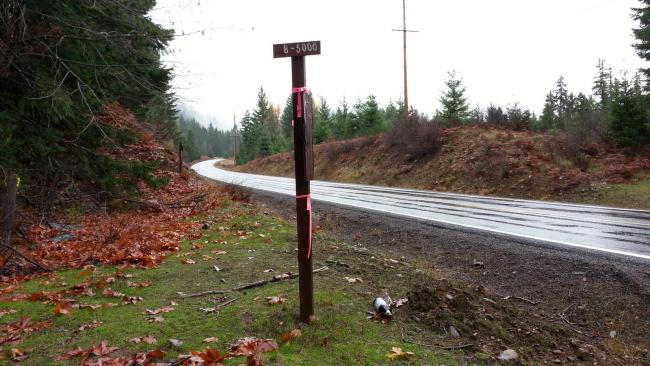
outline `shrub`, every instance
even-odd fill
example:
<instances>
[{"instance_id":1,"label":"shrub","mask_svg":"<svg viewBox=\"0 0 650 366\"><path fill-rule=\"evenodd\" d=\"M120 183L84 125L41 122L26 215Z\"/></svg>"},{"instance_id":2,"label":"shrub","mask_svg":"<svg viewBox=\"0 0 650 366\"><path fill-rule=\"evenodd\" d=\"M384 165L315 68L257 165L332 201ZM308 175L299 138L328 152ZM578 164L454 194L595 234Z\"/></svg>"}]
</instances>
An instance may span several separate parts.
<instances>
[{"instance_id":1,"label":"shrub","mask_svg":"<svg viewBox=\"0 0 650 366\"><path fill-rule=\"evenodd\" d=\"M397 121L389 131L385 134L385 141L389 146L397 148L408 154L411 160L417 159L435 154L440 148L442 144L441 133L441 126L436 122L428 120L415 111L406 119L402 118Z\"/></svg>"}]
</instances>

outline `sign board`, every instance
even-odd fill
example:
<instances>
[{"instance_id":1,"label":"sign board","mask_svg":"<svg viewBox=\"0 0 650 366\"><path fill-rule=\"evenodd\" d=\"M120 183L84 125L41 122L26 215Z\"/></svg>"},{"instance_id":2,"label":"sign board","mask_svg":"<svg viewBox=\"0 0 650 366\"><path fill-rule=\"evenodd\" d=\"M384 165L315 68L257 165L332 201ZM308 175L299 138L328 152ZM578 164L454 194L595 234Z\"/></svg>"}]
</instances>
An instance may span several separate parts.
<instances>
[{"instance_id":1,"label":"sign board","mask_svg":"<svg viewBox=\"0 0 650 366\"><path fill-rule=\"evenodd\" d=\"M304 56L315 55L320 55L321 51L321 45L320 41L311 41L307 42L299 42L280 44L273 44L273 58L290 57Z\"/></svg>"}]
</instances>

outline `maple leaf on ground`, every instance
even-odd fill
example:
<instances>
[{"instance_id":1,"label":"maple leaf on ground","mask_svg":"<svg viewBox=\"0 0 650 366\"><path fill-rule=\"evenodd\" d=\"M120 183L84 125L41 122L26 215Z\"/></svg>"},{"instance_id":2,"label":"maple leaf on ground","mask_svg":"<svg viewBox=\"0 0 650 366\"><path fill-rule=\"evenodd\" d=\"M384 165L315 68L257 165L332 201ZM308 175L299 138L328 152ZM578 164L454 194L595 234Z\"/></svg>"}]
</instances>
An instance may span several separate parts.
<instances>
[{"instance_id":1,"label":"maple leaf on ground","mask_svg":"<svg viewBox=\"0 0 650 366\"><path fill-rule=\"evenodd\" d=\"M111 297L123 297L126 296L122 293L115 291L110 288L107 288L102 292L104 296Z\"/></svg>"},{"instance_id":2,"label":"maple leaf on ground","mask_svg":"<svg viewBox=\"0 0 650 366\"><path fill-rule=\"evenodd\" d=\"M205 364L206 366L213 365L218 365L227 358L227 354L222 355L219 351L214 349L207 348L201 352L193 351L191 352L193 356L199 357Z\"/></svg>"},{"instance_id":3,"label":"maple leaf on ground","mask_svg":"<svg viewBox=\"0 0 650 366\"><path fill-rule=\"evenodd\" d=\"M148 287L152 285L152 281L135 282L127 281L127 286L137 288Z\"/></svg>"},{"instance_id":4,"label":"maple leaf on ground","mask_svg":"<svg viewBox=\"0 0 650 366\"><path fill-rule=\"evenodd\" d=\"M270 352L274 351L278 349L278 345L276 341L272 339L259 339L251 337L246 337L238 340L231 348L229 355L234 357L243 356L248 356L266 352Z\"/></svg>"},{"instance_id":5,"label":"maple leaf on ground","mask_svg":"<svg viewBox=\"0 0 650 366\"><path fill-rule=\"evenodd\" d=\"M282 337L282 343L287 343L291 341L294 338L300 337L302 334L301 330L299 329L294 329L290 331L283 334Z\"/></svg>"},{"instance_id":6,"label":"maple leaf on ground","mask_svg":"<svg viewBox=\"0 0 650 366\"><path fill-rule=\"evenodd\" d=\"M411 352L403 352L401 348L397 347L392 347L391 351L387 354L386 353L386 357L392 360L402 358L406 358L413 355L415 353Z\"/></svg>"},{"instance_id":7,"label":"maple leaf on ground","mask_svg":"<svg viewBox=\"0 0 650 366\"><path fill-rule=\"evenodd\" d=\"M83 331L87 329L92 329L100 327L102 324L103 326L103 322L95 320L92 321L92 322L85 324L84 324L79 327L79 331Z\"/></svg>"},{"instance_id":8,"label":"maple leaf on ground","mask_svg":"<svg viewBox=\"0 0 650 366\"><path fill-rule=\"evenodd\" d=\"M70 304L67 302L60 302L55 304L54 313L57 315L66 315L70 313Z\"/></svg>"},{"instance_id":9,"label":"maple leaf on ground","mask_svg":"<svg viewBox=\"0 0 650 366\"><path fill-rule=\"evenodd\" d=\"M146 309L144 313L144 314L149 315L155 315L163 313L167 313L172 311L176 309L175 308L171 306L167 306L157 309Z\"/></svg>"},{"instance_id":10,"label":"maple leaf on ground","mask_svg":"<svg viewBox=\"0 0 650 366\"><path fill-rule=\"evenodd\" d=\"M96 356L100 357L109 354L114 351L120 349L117 347L111 347L109 346L107 341L103 341L99 344L92 347L91 348L91 353Z\"/></svg>"}]
</instances>

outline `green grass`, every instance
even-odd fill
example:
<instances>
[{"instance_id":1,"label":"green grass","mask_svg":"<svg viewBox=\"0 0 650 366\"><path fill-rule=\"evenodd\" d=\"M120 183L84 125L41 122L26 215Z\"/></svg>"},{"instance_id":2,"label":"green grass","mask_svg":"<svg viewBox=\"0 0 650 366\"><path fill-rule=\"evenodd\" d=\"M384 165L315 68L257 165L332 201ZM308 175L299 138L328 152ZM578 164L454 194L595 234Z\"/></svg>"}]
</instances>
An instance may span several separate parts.
<instances>
[{"instance_id":1,"label":"green grass","mask_svg":"<svg viewBox=\"0 0 650 366\"><path fill-rule=\"evenodd\" d=\"M336 267L314 275L316 321L310 325L301 324L297 318L299 306L297 280L281 281L244 292L228 292L224 294L180 299L177 292L192 293L210 290L226 290L288 271L297 271L295 230L292 224L254 208L232 205L224 211L203 216L201 220L211 222L210 229L198 240L184 242L181 251L171 256L157 269L126 269L134 278L118 278L109 287L130 296L141 296L143 301L130 305L122 305L120 299L106 297L96 288L94 296L76 297L79 302L93 304L120 303L118 307L73 310L67 315L54 315L54 305L25 301L0 303L0 308L11 308L18 311L0 318L0 323L6 324L25 316L35 321L53 319L54 327L26 335L21 343L15 346L4 345L3 351L13 347L29 351L30 357L20 365L78 365L78 357L68 361L54 361L56 357L79 346L85 348L104 340L121 349L114 354L126 354L159 348L167 352L166 359L173 359L178 355L209 347L224 351L238 338L247 336L276 339L280 343L281 335L292 329L302 328L302 336L287 344L281 344L278 351L263 355L266 361L289 365L375 365L379 364L454 365L463 357L458 353L403 342L401 335L409 320L399 318L386 325L365 318L374 297L389 289L393 297L404 296L408 276L398 277L393 275L372 280L374 275L383 271L380 257L364 249L335 242L324 237L316 242L314 268L322 266L327 258L360 265L344 268ZM21 283L15 293L62 290L89 279L79 269L55 273L57 278L45 282L43 278ZM166 319L159 323L149 323L143 311L169 305L172 301L176 302L175 310L161 315ZM392 346L415 353L409 359L389 361L386 357ZM92 276L93 280L114 275L118 267L102 266ZM159 341L157 345L129 343L130 338L152 335ZM205 314L198 309L216 307L220 301L238 299L225 306L217 314ZM288 299L284 304L267 305L266 296L280 296ZM104 322L99 328L79 331L79 327L94 320ZM151 287L133 288L126 286L127 280L134 282L152 281ZM365 282L352 284L344 280L345 276L363 277ZM400 263L395 271L412 274L414 269ZM167 343L171 337L184 342L179 348L173 348ZM207 344L202 341L205 337L218 337L219 342ZM239 364L246 361L241 358L227 361L227 365ZM193 265L180 263L186 257L195 260ZM226 250L226 255L213 255L213 250ZM246 239L239 238L237 231L246 231ZM203 244L203 249L192 249L192 244ZM12 361L2 360L0 365L10 365ZM275 273L263 273L268 268L274 269ZM220 273L213 269L214 264L221 268ZM204 260L204 254L214 258Z\"/></svg>"},{"instance_id":2,"label":"green grass","mask_svg":"<svg viewBox=\"0 0 650 366\"><path fill-rule=\"evenodd\" d=\"M650 209L650 179L643 179L638 182L621 184L611 184L598 189L594 193L590 193L589 196L582 196L578 197L578 201L590 204L617 207L621 207L641 209Z\"/></svg>"}]
</instances>

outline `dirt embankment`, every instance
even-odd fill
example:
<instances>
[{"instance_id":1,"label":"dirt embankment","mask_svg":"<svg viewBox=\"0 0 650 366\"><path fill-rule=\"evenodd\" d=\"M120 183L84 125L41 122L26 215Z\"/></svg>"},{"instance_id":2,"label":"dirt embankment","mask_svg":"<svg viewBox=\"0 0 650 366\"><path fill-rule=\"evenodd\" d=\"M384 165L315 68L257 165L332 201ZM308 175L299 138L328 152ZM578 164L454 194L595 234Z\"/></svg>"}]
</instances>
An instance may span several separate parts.
<instances>
[{"instance_id":1,"label":"dirt embankment","mask_svg":"<svg viewBox=\"0 0 650 366\"><path fill-rule=\"evenodd\" d=\"M443 130L440 142L441 146L438 152L418 159L392 146L383 135L326 143L315 146L315 179L323 180L392 186L485 195L539 199L586 201L609 184L632 183L641 180L650 168L650 151L646 150L634 155L626 155L621 151L605 145L591 145L587 147L572 147L563 136L525 131L518 132L476 127L460 127ZM289 152L258 159L235 169L239 171L271 175L293 176L293 153Z\"/></svg>"}]
</instances>

